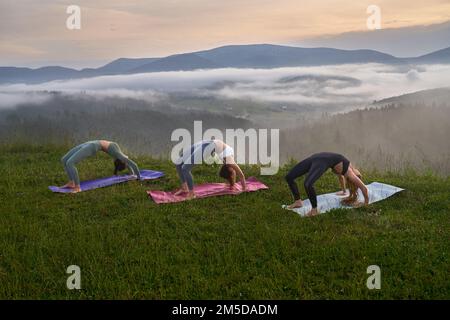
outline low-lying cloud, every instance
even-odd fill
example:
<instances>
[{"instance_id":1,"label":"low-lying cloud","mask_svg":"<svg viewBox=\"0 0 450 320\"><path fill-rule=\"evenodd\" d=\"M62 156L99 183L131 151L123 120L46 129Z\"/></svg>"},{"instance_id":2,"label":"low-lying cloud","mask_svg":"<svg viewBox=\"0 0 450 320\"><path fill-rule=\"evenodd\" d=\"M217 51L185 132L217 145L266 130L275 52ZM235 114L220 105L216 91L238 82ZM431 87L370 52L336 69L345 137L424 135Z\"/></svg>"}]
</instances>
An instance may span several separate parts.
<instances>
[{"instance_id":1,"label":"low-lying cloud","mask_svg":"<svg viewBox=\"0 0 450 320\"><path fill-rule=\"evenodd\" d=\"M33 92L43 97L42 91L58 91L70 94L81 92L99 97L114 96L133 98L153 101L163 99L167 95L173 93L186 93L191 95L208 96L224 99L241 99L272 103L293 103L301 105L340 106L344 108L351 106L364 106L375 100L417 91L447 86L450 81L450 65L395 66L380 64L354 64L345 65L267 69L223 69L120 75L49 82L40 84L17 84L0 86L0 107L15 106L28 100L37 103L44 103L45 99L37 99L28 92Z\"/></svg>"},{"instance_id":2,"label":"low-lying cloud","mask_svg":"<svg viewBox=\"0 0 450 320\"><path fill-rule=\"evenodd\" d=\"M51 98L48 94L40 92L17 92L11 91L13 92L0 92L0 108L11 108L21 104L43 104Z\"/></svg>"}]
</instances>

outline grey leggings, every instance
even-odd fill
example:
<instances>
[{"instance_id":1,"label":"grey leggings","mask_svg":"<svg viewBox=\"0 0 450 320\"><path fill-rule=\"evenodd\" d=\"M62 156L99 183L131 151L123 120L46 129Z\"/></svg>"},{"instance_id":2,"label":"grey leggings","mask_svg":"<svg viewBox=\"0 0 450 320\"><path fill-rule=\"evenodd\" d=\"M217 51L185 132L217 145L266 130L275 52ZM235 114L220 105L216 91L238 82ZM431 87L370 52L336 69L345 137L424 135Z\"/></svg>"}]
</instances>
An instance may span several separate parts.
<instances>
[{"instance_id":1,"label":"grey leggings","mask_svg":"<svg viewBox=\"0 0 450 320\"><path fill-rule=\"evenodd\" d=\"M213 141L202 141L191 146L191 147L188 153L182 155L179 160L179 164L176 165L176 169L179 176L181 182L187 184L189 190L192 192L194 185L193 177L191 171L195 163L196 164L200 164L204 160L205 150L207 149L206 154L214 153L215 145Z\"/></svg>"},{"instance_id":2,"label":"grey leggings","mask_svg":"<svg viewBox=\"0 0 450 320\"><path fill-rule=\"evenodd\" d=\"M74 181L75 185L79 185L80 181L77 169L75 165L81 161L86 158L94 155L101 149L101 145L96 141L90 141L77 146L70 150L67 154L62 157L61 161L67 174L69 177L70 181Z\"/></svg>"}]
</instances>

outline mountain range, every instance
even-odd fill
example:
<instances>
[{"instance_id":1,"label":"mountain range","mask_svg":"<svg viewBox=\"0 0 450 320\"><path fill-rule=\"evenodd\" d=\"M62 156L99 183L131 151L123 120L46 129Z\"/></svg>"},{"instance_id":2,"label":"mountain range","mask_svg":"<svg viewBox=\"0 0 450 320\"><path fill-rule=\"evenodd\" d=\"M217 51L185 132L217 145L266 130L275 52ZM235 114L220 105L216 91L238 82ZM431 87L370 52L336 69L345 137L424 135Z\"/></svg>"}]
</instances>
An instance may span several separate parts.
<instances>
[{"instance_id":1,"label":"mountain range","mask_svg":"<svg viewBox=\"0 0 450 320\"><path fill-rule=\"evenodd\" d=\"M434 24L409 26L394 28L390 28L391 23L396 23L399 21L383 21L382 29L359 31L355 31L338 34L323 35L291 42L290 45L305 47L330 47L340 49L350 50L363 48L368 49L375 50L393 55L397 57L406 57L419 56L445 48L450 46L450 21Z\"/></svg>"},{"instance_id":2,"label":"mountain range","mask_svg":"<svg viewBox=\"0 0 450 320\"><path fill-rule=\"evenodd\" d=\"M407 58L401 58L373 50L345 50L330 48L309 48L264 44L255 45L234 45L219 47L214 49L174 55L158 58L141 58L137 59L125 58L120 58L98 68L87 68L79 70L57 66L48 66L34 69L19 67L0 67L0 83L37 83L49 81L92 77L108 75L129 74L170 71L188 71L200 69L231 68L270 68L343 64L364 63L407 64L450 64L450 47L417 57Z\"/></svg>"}]
</instances>

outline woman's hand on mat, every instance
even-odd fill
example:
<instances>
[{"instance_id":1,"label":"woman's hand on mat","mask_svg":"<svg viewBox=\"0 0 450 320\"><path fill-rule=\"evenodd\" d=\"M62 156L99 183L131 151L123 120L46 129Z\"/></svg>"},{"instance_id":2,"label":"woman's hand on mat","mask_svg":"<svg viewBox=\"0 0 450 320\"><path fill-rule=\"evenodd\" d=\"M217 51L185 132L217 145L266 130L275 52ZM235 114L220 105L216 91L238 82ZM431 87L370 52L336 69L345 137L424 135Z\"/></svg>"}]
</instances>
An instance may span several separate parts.
<instances>
[{"instance_id":1,"label":"woman's hand on mat","mask_svg":"<svg viewBox=\"0 0 450 320\"><path fill-rule=\"evenodd\" d=\"M366 205L365 203L359 201L355 201L352 205L352 207L357 208L358 208L362 207Z\"/></svg>"},{"instance_id":2,"label":"woman's hand on mat","mask_svg":"<svg viewBox=\"0 0 450 320\"><path fill-rule=\"evenodd\" d=\"M340 196L344 196L348 193L345 191L340 191L336 193L336 195Z\"/></svg>"},{"instance_id":3,"label":"woman's hand on mat","mask_svg":"<svg viewBox=\"0 0 450 320\"><path fill-rule=\"evenodd\" d=\"M245 181L243 181L245 180L241 181L242 189L243 191L247 191L247 185Z\"/></svg>"}]
</instances>

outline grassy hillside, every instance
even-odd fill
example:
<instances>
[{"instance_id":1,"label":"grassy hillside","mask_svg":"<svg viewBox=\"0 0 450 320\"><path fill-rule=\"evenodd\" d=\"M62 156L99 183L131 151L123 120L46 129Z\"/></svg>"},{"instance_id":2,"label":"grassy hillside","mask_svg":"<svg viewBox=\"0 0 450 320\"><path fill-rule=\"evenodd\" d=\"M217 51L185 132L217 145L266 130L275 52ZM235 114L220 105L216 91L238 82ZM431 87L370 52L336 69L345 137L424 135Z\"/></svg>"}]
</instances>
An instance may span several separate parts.
<instances>
[{"instance_id":1,"label":"grassy hillside","mask_svg":"<svg viewBox=\"0 0 450 320\"><path fill-rule=\"evenodd\" d=\"M47 185L65 183L66 176L58 160L67 149L56 147L35 147L15 146L0 148L0 298L77 299L81 298L110 299L340 299L367 299L450 298L449 260L450 246L450 179L431 175L366 173L366 182L378 181L396 185L408 189L385 201L358 210L339 210L313 218L304 218L280 208L281 204L291 200L284 178L285 169L273 177L258 177L272 189L243 195L202 199L171 205L157 205L146 196L145 189L171 190L178 185L174 167L168 162L147 158L137 158L140 167L165 171L167 176L161 180L142 184L134 182L74 195L51 194ZM78 166L82 179L111 175L112 163L106 156L99 156ZM82 290L69 291L66 287L66 267L73 264L80 265L82 274ZM382 274L382 290L366 289L367 267L373 264L380 265ZM218 167L194 168L195 182L215 181ZM320 193L334 191L337 187L336 179L330 173L319 181L317 188ZM248 176L258 174L258 167L245 169Z\"/></svg>"}]
</instances>

